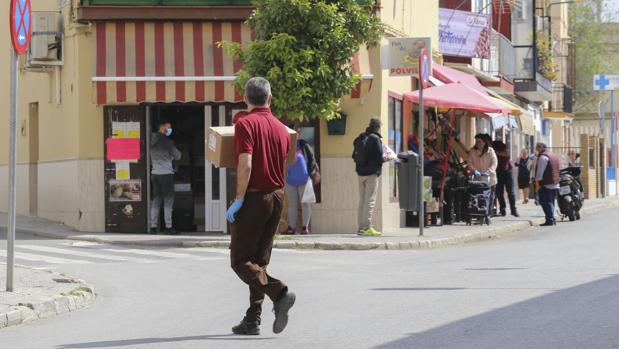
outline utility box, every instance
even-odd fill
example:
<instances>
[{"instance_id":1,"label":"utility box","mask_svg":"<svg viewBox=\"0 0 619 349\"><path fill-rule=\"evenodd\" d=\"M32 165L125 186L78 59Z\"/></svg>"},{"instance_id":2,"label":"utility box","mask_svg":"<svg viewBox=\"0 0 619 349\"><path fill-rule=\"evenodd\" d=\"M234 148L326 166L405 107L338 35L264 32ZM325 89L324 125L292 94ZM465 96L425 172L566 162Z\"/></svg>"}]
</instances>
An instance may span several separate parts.
<instances>
[{"instance_id":1,"label":"utility box","mask_svg":"<svg viewBox=\"0 0 619 349\"><path fill-rule=\"evenodd\" d=\"M61 13L57 12L41 11L35 11L32 17L32 40L29 48L28 61L29 65L33 67L42 66L53 66L62 65L63 57L62 53L63 29Z\"/></svg>"},{"instance_id":2,"label":"utility box","mask_svg":"<svg viewBox=\"0 0 619 349\"><path fill-rule=\"evenodd\" d=\"M398 189L400 209L411 211L418 211L419 195L419 155L411 151L403 152L398 154L399 163L397 164L398 172Z\"/></svg>"}]
</instances>

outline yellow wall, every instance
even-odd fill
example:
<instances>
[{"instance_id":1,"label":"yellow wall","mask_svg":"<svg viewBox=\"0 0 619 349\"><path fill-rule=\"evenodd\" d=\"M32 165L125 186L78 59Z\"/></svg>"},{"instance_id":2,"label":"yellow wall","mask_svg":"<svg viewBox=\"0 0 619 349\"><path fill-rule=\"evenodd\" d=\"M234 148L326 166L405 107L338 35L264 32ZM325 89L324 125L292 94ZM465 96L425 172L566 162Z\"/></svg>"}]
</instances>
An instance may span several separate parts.
<instances>
[{"instance_id":1,"label":"yellow wall","mask_svg":"<svg viewBox=\"0 0 619 349\"><path fill-rule=\"evenodd\" d=\"M101 155L93 151L92 143L100 138L83 132L85 126L89 128L93 126L84 122L92 122L91 118L86 119L83 115L91 113L95 106L91 103L89 79L92 74L92 58L93 52L90 41L83 33L89 29L86 25L76 28L69 18L69 9L65 8L63 12L66 32L64 41L65 63L60 69L61 91L61 104L56 104L56 73L54 69L42 72L26 71L23 57L20 61L18 119L18 163L28 163L28 130L29 126L28 113L30 103L39 102L39 133L40 137L39 162L74 159L82 154L86 156ZM0 119L6 126L9 102L10 60L9 56L10 42L7 34L0 37L0 46L5 47L7 54L0 56L0 66L5 67L0 73L0 80L6 82L0 85L0 104L6 107L7 113L1 113ZM33 11L58 11L57 0L32 1ZM8 156L8 142L1 142L0 147L0 164L6 164ZM8 7L3 5L0 9L0 17L8 18ZM8 129L2 126L0 133L1 139L8 139ZM90 138L85 144L80 144L78 134Z\"/></svg>"},{"instance_id":2,"label":"yellow wall","mask_svg":"<svg viewBox=\"0 0 619 349\"><path fill-rule=\"evenodd\" d=\"M380 117L383 124L381 132L386 143L388 134L388 103L389 91L401 95L412 90L412 77L390 77L388 70L381 70L379 47L370 50L371 71L374 77L370 91L363 94L361 99L344 99L341 110L348 114L346 134L342 136L328 136L326 121L321 122L322 199L322 203L314 206L312 226L317 233L339 233L354 232L357 227L357 213L358 197L357 180L351 155L353 139L364 131L372 117ZM399 35L407 37L431 37L435 52L438 47L438 1L434 0L422 1L394 0L382 2L381 18L391 29L387 29L387 36ZM397 203L392 202L390 195L389 164L384 164L373 222L375 228L389 230L399 229L403 222L402 212ZM382 39L381 45L387 45L387 37ZM394 17L394 4L397 5ZM403 117L410 118L410 114Z\"/></svg>"},{"instance_id":3,"label":"yellow wall","mask_svg":"<svg viewBox=\"0 0 619 349\"><path fill-rule=\"evenodd\" d=\"M433 51L438 51L439 45L438 37L439 17L439 11L438 0L425 0L421 1L410 1L412 8L412 18L410 31L407 31L407 35L418 37L432 37L432 43Z\"/></svg>"}]
</instances>

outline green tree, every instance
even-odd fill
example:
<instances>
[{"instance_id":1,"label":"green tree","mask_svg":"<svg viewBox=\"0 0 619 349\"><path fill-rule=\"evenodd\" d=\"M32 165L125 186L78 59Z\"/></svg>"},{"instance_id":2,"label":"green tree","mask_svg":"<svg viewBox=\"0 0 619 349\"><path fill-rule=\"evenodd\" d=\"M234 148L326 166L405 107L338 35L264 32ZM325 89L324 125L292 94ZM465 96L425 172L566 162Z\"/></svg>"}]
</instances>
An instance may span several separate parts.
<instances>
[{"instance_id":1,"label":"green tree","mask_svg":"<svg viewBox=\"0 0 619 349\"><path fill-rule=\"evenodd\" d=\"M593 91L593 75L601 73L611 74L618 72L619 66L616 59L610 59L608 41L613 35L612 27L607 22L614 15L605 0L585 0L578 3L572 4L570 11L570 37L574 40L576 47L576 101L575 108L576 112L590 112L596 110L598 102L604 95Z\"/></svg>"},{"instance_id":2,"label":"green tree","mask_svg":"<svg viewBox=\"0 0 619 349\"><path fill-rule=\"evenodd\" d=\"M360 2L353 0L253 0L255 10L247 22L256 35L256 40L243 49L236 43L224 42L224 46L229 55L243 63L243 69L238 73L237 86L242 89L246 81L253 76L263 76L271 82L273 95L272 108L276 115L295 121L307 120L319 117L331 118L335 116L342 97L349 94L361 78L354 74L350 63L353 55L361 45L375 46L379 41L382 30L380 19L374 14L374 0Z\"/></svg>"}]
</instances>

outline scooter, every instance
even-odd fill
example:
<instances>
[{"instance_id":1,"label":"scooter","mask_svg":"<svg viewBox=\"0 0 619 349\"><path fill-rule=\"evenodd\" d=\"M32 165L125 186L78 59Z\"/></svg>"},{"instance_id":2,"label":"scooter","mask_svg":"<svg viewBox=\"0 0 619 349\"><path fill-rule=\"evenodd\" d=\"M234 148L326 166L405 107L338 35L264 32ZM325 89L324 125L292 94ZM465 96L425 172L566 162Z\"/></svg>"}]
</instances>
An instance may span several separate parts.
<instances>
[{"instance_id":1,"label":"scooter","mask_svg":"<svg viewBox=\"0 0 619 349\"><path fill-rule=\"evenodd\" d=\"M558 200L558 204L560 212L564 218L567 217L571 221L580 220L581 217L580 212L584 202L584 193L582 184L579 177L581 173L581 168L579 167L571 166L560 170L560 186Z\"/></svg>"}]
</instances>

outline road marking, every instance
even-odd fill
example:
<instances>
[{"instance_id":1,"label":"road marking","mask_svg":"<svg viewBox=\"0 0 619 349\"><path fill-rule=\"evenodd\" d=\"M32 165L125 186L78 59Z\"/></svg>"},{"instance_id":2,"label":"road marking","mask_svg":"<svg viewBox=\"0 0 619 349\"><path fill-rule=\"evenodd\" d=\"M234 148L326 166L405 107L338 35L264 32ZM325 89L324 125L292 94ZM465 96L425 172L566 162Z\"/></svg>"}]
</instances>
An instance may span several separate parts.
<instances>
[{"instance_id":1,"label":"road marking","mask_svg":"<svg viewBox=\"0 0 619 349\"><path fill-rule=\"evenodd\" d=\"M18 259L30 261L39 261L48 263L53 264L90 264L93 262L83 260L75 259L67 259L33 254L16 251L15 254L15 258ZM0 257L6 257L6 251L0 249Z\"/></svg>"},{"instance_id":2,"label":"road marking","mask_svg":"<svg viewBox=\"0 0 619 349\"><path fill-rule=\"evenodd\" d=\"M108 260L113 261L131 262L140 263L153 263L155 261L141 258L128 257L114 256L101 254L90 252L78 251L70 249L57 248L44 246L30 245L18 245L17 248L43 252L55 253L62 254L93 258Z\"/></svg>"},{"instance_id":3,"label":"road marking","mask_svg":"<svg viewBox=\"0 0 619 349\"><path fill-rule=\"evenodd\" d=\"M105 251L119 253L127 253L140 255L151 256L155 256L159 257L184 259L199 260L203 261L208 260L222 259L224 257L206 257L188 254L171 252L155 250L127 249L100 249L101 251Z\"/></svg>"}]
</instances>

